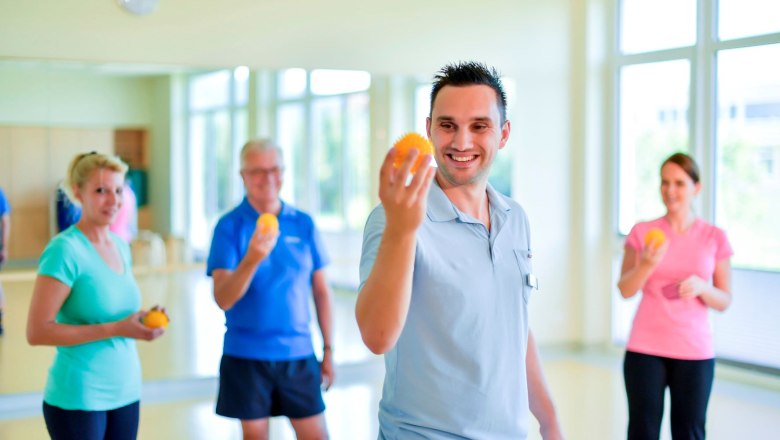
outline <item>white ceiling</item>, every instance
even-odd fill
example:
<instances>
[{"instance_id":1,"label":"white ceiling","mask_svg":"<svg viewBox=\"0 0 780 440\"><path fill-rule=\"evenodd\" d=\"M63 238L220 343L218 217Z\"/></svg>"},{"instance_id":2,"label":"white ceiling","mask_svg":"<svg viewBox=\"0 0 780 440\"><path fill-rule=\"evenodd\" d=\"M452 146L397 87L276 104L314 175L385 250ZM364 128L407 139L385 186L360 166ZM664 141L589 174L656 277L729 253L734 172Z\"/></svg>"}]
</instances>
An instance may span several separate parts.
<instances>
[{"instance_id":1,"label":"white ceiling","mask_svg":"<svg viewBox=\"0 0 780 440\"><path fill-rule=\"evenodd\" d=\"M149 16L133 16L123 11L114 0L74 0L40 1L0 0L0 57L133 63L203 67L246 66L362 69L376 73L431 74L447 62L473 58L497 66L504 72L532 69L538 61L547 69L565 64L567 59L569 2L565 0L486 0L478 2L431 0L358 1L354 0L161 0L158 9Z\"/></svg>"}]
</instances>

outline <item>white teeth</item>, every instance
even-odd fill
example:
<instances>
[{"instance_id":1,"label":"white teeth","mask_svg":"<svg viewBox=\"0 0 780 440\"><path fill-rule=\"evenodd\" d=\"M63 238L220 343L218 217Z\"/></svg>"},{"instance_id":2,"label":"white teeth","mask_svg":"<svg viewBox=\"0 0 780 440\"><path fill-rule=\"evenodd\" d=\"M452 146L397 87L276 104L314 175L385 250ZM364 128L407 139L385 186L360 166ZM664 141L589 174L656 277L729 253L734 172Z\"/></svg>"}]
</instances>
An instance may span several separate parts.
<instances>
[{"instance_id":1,"label":"white teeth","mask_svg":"<svg viewBox=\"0 0 780 440\"><path fill-rule=\"evenodd\" d=\"M450 156L454 159L453 160L460 162L466 162L474 159L476 157L472 155L472 156L460 157L454 156Z\"/></svg>"}]
</instances>

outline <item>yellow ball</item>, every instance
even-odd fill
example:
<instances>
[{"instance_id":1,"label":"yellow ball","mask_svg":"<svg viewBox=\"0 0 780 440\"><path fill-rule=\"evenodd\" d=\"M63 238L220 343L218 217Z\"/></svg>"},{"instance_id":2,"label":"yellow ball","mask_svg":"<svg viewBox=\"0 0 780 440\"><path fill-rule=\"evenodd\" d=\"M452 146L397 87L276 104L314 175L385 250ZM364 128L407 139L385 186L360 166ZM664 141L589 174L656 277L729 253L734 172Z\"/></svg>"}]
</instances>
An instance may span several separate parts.
<instances>
[{"instance_id":1,"label":"yellow ball","mask_svg":"<svg viewBox=\"0 0 780 440\"><path fill-rule=\"evenodd\" d=\"M657 249L661 247L665 242L667 238L665 233L659 228L654 227L647 231L644 237L644 246L652 245L653 249Z\"/></svg>"},{"instance_id":2,"label":"yellow ball","mask_svg":"<svg viewBox=\"0 0 780 440\"><path fill-rule=\"evenodd\" d=\"M169 323L169 319L167 315L161 310L154 308L147 312L144 316L142 322L145 326L152 328L163 328L167 327Z\"/></svg>"},{"instance_id":3,"label":"yellow ball","mask_svg":"<svg viewBox=\"0 0 780 440\"><path fill-rule=\"evenodd\" d=\"M406 158L410 151L413 149L419 150L419 154L411 169L411 173L414 174L421 164L425 154L433 154L433 147L430 141L424 137L411 131L399 139L395 142L394 147L397 152L394 162L394 166L398 168Z\"/></svg>"},{"instance_id":4,"label":"yellow ball","mask_svg":"<svg viewBox=\"0 0 780 440\"><path fill-rule=\"evenodd\" d=\"M263 234L266 234L278 231L279 229L279 223L277 218L274 214L268 213L264 213L259 216L257 222L257 226Z\"/></svg>"}]
</instances>

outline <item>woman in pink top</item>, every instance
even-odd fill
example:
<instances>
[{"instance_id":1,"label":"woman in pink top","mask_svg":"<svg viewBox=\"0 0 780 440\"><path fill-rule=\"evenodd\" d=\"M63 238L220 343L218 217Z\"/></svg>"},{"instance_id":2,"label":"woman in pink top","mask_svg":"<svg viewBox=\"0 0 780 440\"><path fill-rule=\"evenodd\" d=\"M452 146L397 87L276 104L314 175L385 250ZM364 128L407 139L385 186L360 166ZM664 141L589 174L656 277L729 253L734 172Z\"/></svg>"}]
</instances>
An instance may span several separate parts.
<instances>
[{"instance_id":1,"label":"woman in pink top","mask_svg":"<svg viewBox=\"0 0 780 440\"><path fill-rule=\"evenodd\" d=\"M707 407L714 375L714 352L708 316L709 307L723 312L730 304L732 297L730 291L730 258L733 252L724 231L696 217L692 208L693 201L701 189L698 166L689 155L677 153L664 160L661 169L661 195L667 210L666 215L658 219L636 224L628 235L618 288L624 298L630 298L642 290L642 298L634 319L624 362L624 372L629 411L628 439L658 439L663 414L665 389L669 387L671 402L671 430L673 439L704 439ZM666 237L646 241L646 235L653 228L661 229Z\"/></svg>"}]
</instances>

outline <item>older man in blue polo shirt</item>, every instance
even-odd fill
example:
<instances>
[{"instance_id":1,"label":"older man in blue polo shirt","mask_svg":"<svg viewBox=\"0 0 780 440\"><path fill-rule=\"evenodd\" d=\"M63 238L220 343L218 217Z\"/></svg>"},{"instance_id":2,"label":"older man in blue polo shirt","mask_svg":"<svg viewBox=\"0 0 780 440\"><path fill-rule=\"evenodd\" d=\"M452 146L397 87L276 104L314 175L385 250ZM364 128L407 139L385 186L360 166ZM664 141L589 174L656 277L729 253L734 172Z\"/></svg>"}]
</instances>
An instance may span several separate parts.
<instances>
[{"instance_id":1,"label":"older man in blue polo shirt","mask_svg":"<svg viewBox=\"0 0 780 440\"><path fill-rule=\"evenodd\" d=\"M328 260L322 241L311 217L279 199L283 170L282 151L268 140L251 140L241 150L241 174L247 195L239 205L220 219L215 229L207 265L207 273L213 277L215 301L227 316L216 413L224 416L240 419L245 439L268 439L270 416L289 417L298 439L327 439L321 384L328 388L333 381L330 292L324 270ZM312 295L324 344L321 365L315 356L310 333L309 299ZM264 213L274 214L280 223L278 231L264 231L256 227L257 218Z\"/></svg>"},{"instance_id":2,"label":"older man in blue polo shirt","mask_svg":"<svg viewBox=\"0 0 780 440\"><path fill-rule=\"evenodd\" d=\"M460 63L444 67L436 77L431 96L431 114L427 121L427 133L433 144L437 168L430 167L429 155L409 183L408 175L417 154L410 154L399 168L392 166L397 152L390 150L380 170L380 205L370 214L365 229L360 271L361 285L355 313L364 342L374 353L385 353L386 376L379 413L380 439L526 439L530 410L539 421L544 439L562 438L554 407L546 387L534 341L528 327L527 302L537 282L531 271L531 247L527 217L520 205L495 191L488 183L488 175L496 153L506 145L511 125L505 117L506 100L497 71L477 63Z\"/></svg>"}]
</instances>

